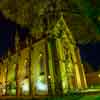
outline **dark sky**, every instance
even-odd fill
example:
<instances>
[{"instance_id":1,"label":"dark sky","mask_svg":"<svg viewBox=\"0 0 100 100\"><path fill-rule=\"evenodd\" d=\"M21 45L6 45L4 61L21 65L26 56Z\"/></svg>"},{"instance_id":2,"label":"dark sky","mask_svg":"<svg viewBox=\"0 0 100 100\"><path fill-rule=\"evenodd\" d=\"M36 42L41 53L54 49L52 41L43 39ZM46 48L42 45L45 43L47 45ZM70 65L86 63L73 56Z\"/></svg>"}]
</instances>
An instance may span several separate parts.
<instances>
[{"instance_id":1,"label":"dark sky","mask_svg":"<svg viewBox=\"0 0 100 100\"><path fill-rule=\"evenodd\" d=\"M5 55L5 52L6 54L8 48L13 48L14 46L14 36L16 32L16 29L20 32L21 40L24 40L25 36L24 32L25 34L27 31L27 29L19 27L21 26L16 24L17 23L12 22L9 20L5 19L3 15L0 13L0 56ZM92 64L94 69L96 70L100 69L99 66L100 68L99 64L100 66L100 42L95 42L97 43L91 43L83 45L79 45L80 49L81 56L82 60L86 60L88 63Z\"/></svg>"},{"instance_id":2,"label":"dark sky","mask_svg":"<svg viewBox=\"0 0 100 100\"><path fill-rule=\"evenodd\" d=\"M16 31L16 25L15 24L11 22L12 23L8 23L11 21L5 19L1 13L0 14L0 56L2 56L7 50L7 48L11 47L11 43L12 45L11 41L13 40L11 40L13 36L13 33L17 32ZM12 35L11 36L11 34L12 34Z\"/></svg>"},{"instance_id":3,"label":"dark sky","mask_svg":"<svg viewBox=\"0 0 100 100\"><path fill-rule=\"evenodd\" d=\"M96 70L100 69L100 41L97 41L99 42L84 44L86 45L79 45L81 57L83 61L84 59L86 61L93 66L94 70L98 71Z\"/></svg>"},{"instance_id":4,"label":"dark sky","mask_svg":"<svg viewBox=\"0 0 100 100\"><path fill-rule=\"evenodd\" d=\"M0 15L0 56L4 55L8 48L14 48L14 38L16 31L17 30L20 34L20 35L22 42L25 38L25 36L28 31L27 29L22 27L14 22L11 21L5 18L2 14L1 12Z\"/></svg>"}]
</instances>

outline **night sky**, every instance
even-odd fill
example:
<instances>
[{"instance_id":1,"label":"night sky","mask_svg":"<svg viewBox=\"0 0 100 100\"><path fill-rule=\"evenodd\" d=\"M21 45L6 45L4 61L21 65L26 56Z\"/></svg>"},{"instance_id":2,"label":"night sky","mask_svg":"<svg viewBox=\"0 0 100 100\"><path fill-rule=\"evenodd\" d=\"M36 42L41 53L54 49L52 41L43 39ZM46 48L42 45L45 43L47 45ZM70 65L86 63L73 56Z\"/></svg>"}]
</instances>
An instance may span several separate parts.
<instances>
[{"instance_id":1,"label":"night sky","mask_svg":"<svg viewBox=\"0 0 100 100\"><path fill-rule=\"evenodd\" d=\"M14 37L17 29L18 33L20 33L20 37L21 41L24 41L25 39L26 34L28 33L28 29L22 27L14 22L10 21L10 20L5 18L2 14L1 12L0 15L0 57L4 55L6 54L4 53L7 53L8 48L9 48L13 49L14 47Z\"/></svg>"},{"instance_id":2,"label":"night sky","mask_svg":"<svg viewBox=\"0 0 100 100\"><path fill-rule=\"evenodd\" d=\"M90 64L92 64L90 65L94 67L93 68L96 72L99 68L100 71L100 42L96 42L94 43L90 43L83 45L79 45L80 50L80 54L83 61L84 61L84 60Z\"/></svg>"},{"instance_id":3,"label":"night sky","mask_svg":"<svg viewBox=\"0 0 100 100\"><path fill-rule=\"evenodd\" d=\"M12 33L15 33L16 32L16 25L14 23L11 22L10 24L10 21L5 19L2 14L0 13L0 56L4 55L4 53L7 51L8 48L12 47L12 43L11 42L14 41L12 40L13 34ZM11 35L12 34L12 35Z\"/></svg>"},{"instance_id":4,"label":"night sky","mask_svg":"<svg viewBox=\"0 0 100 100\"><path fill-rule=\"evenodd\" d=\"M23 41L25 37L25 33L27 33L27 29L20 27L20 25L15 24L17 23L12 22L9 20L5 19L5 18L0 12L0 57L6 54L9 47L10 48L14 48L14 36L16 32L16 28L20 34L21 40ZM83 45L79 45L81 57L83 61L84 60L86 61L90 64L92 64L93 68L97 71L99 68L100 70L99 66L100 68L100 42L96 42L94 43L85 44Z\"/></svg>"}]
</instances>

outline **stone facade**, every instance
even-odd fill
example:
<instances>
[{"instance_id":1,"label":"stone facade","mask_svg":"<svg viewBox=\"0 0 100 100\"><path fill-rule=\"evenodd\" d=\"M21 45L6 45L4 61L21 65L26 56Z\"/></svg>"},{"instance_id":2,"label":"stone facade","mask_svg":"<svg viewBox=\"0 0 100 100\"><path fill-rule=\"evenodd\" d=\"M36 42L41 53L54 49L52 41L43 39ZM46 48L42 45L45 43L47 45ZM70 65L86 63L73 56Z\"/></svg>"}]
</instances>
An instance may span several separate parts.
<instances>
[{"instance_id":1,"label":"stone facade","mask_svg":"<svg viewBox=\"0 0 100 100\"><path fill-rule=\"evenodd\" d=\"M22 50L19 49L19 42L18 35L16 35L16 53L13 55L8 55L8 57L2 61L4 62L2 63L0 63L0 72L1 70L0 77L0 81L2 85L4 85L3 91L5 91L4 94L9 95L15 95L19 96L24 95L29 95L33 96L38 95L61 95L66 94L71 91L74 91L83 89L87 88L87 84L86 82L84 70L80 60L79 50L77 46L76 47L76 43L74 40L72 35L65 22L64 21L63 17L60 18L60 19L52 30L48 35L47 37L35 43L31 43L30 38L28 41L27 47Z\"/></svg>"}]
</instances>

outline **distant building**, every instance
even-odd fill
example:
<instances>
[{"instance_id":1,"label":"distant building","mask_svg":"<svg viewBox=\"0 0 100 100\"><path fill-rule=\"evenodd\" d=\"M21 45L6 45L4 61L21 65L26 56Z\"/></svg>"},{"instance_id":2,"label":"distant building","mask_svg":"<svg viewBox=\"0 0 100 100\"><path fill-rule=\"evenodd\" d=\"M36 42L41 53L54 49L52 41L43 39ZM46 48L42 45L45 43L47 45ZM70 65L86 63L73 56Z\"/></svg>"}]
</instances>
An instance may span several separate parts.
<instances>
[{"instance_id":1,"label":"distant building","mask_svg":"<svg viewBox=\"0 0 100 100\"><path fill-rule=\"evenodd\" d=\"M97 72L87 73L86 75L87 85L88 83L88 88L91 88L100 89L100 72L99 71Z\"/></svg>"},{"instance_id":2,"label":"distant building","mask_svg":"<svg viewBox=\"0 0 100 100\"><path fill-rule=\"evenodd\" d=\"M94 72L94 70L92 66L92 65L85 61L83 63L85 73L90 73Z\"/></svg>"}]
</instances>

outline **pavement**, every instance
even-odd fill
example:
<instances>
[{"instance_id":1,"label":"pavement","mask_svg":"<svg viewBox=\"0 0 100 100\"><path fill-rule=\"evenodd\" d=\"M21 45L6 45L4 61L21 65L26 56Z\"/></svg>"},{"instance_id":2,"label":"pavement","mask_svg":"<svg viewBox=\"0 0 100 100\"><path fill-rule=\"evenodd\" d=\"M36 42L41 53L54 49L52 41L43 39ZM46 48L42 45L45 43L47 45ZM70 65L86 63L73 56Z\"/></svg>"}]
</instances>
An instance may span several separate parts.
<instances>
[{"instance_id":1,"label":"pavement","mask_svg":"<svg viewBox=\"0 0 100 100\"><path fill-rule=\"evenodd\" d=\"M2 96L1 95L0 100L100 100L100 95L66 95L68 96L63 96L59 97L61 96L51 97L45 97L37 96L33 98L29 96L22 96L18 97L12 96Z\"/></svg>"}]
</instances>

